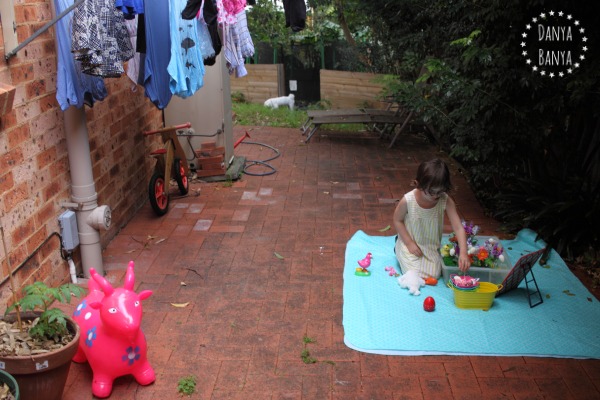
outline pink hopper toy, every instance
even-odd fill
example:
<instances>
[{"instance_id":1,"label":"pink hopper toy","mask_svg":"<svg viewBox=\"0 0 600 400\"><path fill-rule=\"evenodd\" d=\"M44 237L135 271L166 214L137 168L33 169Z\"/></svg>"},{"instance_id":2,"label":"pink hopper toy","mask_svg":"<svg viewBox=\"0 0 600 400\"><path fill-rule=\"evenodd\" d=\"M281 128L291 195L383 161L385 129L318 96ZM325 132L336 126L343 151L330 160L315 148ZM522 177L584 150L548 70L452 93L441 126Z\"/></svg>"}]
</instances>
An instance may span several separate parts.
<instances>
[{"instance_id":1,"label":"pink hopper toy","mask_svg":"<svg viewBox=\"0 0 600 400\"><path fill-rule=\"evenodd\" d=\"M155 381L155 374L147 359L147 345L145 337L140 327L142 314L141 301L151 296L152 292L146 289L138 294L134 292L134 263L130 260L126 273L124 287L114 289L109 282L92 268L90 270L91 277L88 286L90 292L77 307L74 313L74 319L82 331L78 350L72 361L80 363L88 361L93 372L92 394L102 399L111 395L114 379L131 373L139 384L148 385Z\"/></svg>"}]
</instances>

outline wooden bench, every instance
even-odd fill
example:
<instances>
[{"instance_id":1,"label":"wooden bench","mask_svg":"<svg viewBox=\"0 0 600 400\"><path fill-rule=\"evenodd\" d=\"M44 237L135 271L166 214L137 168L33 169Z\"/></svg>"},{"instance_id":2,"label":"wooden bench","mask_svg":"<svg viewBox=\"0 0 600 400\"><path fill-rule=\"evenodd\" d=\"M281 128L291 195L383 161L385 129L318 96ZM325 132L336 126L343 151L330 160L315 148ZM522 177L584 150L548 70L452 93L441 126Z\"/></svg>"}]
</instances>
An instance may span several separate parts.
<instances>
[{"instance_id":1,"label":"wooden bench","mask_svg":"<svg viewBox=\"0 0 600 400\"><path fill-rule=\"evenodd\" d=\"M344 124L357 123L364 124L371 130L379 133L381 137L392 133L396 126L401 124L400 130L394 134L389 147L391 148L398 136L410 121L413 117L413 113L399 107L394 110L391 105L386 109L367 109L363 108L351 109L327 110L309 110L307 113L307 119L303 124L301 128L303 135L308 135L304 143L308 143L312 137L322 125L335 124Z\"/></svg>"}]
</instances>

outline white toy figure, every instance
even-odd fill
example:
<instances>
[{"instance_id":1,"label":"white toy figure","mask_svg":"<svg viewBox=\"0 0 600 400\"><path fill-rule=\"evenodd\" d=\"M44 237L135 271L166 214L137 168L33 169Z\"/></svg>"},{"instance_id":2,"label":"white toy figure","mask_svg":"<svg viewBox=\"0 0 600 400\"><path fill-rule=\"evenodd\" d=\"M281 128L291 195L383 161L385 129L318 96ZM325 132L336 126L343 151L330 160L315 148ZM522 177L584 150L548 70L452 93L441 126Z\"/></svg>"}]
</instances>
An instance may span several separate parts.
<instances>
[{"instance_id":1,"label":"white toy figure","mask_svg":"<svg viewBox=\"0 0 600 400\"><path fill-rule=\"evenodd\" d=\"M294 102L295 102L294 98L294 94L290 94L289 96L285 96L267 99L264 103L264 106L269 108L276 109L280 107L281 106L288 106L290 110L294 110Z\"/></svg>"},{"instance_id":2,"label":"white toy figure","mask_svg":"<svg viewBox=\"0 0 600 400\"><path fill-rule=\"evenodd\" d=\"M414 270L410 270L398 278L398 283L401 288L409 288L409 293L416 296L420 295L420 287L425 286L425 280L419 276L418 272Z\"/></svg>"}]
</instances>

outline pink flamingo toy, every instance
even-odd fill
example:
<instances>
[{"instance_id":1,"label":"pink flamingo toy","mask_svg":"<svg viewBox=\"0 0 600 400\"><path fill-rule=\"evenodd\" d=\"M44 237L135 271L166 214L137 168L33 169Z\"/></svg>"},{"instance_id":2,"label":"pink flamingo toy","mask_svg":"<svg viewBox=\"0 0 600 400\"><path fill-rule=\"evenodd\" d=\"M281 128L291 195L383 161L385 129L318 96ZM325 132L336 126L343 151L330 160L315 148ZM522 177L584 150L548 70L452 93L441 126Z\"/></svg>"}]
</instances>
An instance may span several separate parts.
<instances>
[{"instance_id":1,"label":"pink flamingo toy","mask_svg":"<svg viewBox=\"0 0 600 400\"><path fill-rule=\"evenodd\" d=\"M132 374L139 384L148 385L155 381L155 374L147 359L147 345L145 337L140 327L142 315L142 301L151 296L152 291L144 290L138 294L134 292L134 262L129 261L123 288L114 288L106 279L90 268L91 278L88 283L89 293L76 308L73 317L80 327L81 335L78 351L73 358L74 362L82 363L88 360L93 372L92 394L100 399L110 396L114 379L120 376Z\"/></svg>"}]
</instances>

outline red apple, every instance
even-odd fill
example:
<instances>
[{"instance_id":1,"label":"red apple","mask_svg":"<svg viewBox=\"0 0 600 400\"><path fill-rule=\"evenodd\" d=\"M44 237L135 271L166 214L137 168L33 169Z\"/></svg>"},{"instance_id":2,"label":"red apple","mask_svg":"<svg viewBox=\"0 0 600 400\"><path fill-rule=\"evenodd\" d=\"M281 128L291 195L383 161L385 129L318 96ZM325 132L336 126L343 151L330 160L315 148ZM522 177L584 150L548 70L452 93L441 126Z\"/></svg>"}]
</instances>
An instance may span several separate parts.
<instances>
[{"instance_id":1,"label":"red apple","mask_svg":"<svg viewBox=\"0 0 600 400\"><path fill-rule=\"evenodd\" d=\"M435 307L435 301L433 297L429 296L426 298L425 299L423 305L425 311L430 312L434 311Z\"/></svg>"}]
</instances>

